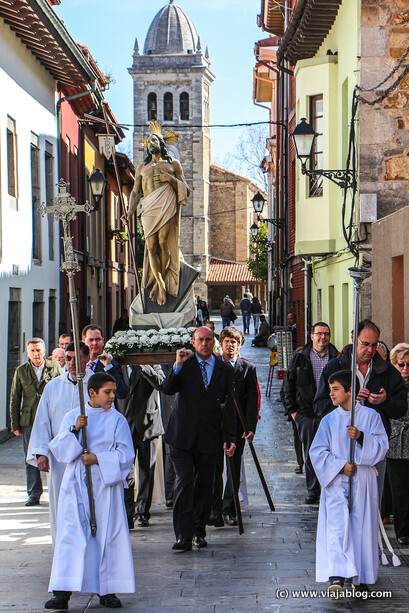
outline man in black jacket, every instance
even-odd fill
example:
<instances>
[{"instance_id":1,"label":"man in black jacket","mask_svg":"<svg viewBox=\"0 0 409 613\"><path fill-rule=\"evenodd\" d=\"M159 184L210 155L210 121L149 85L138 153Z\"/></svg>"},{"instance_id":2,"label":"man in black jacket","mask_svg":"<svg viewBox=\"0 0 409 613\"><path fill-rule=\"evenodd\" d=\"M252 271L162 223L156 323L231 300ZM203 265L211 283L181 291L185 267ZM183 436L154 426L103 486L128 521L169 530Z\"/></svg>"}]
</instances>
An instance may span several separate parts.
<instances>
[{"instance_id":1,"label":"man in black jacket","mask_svg":"<svg viewBox=\"0 0 409 613\"><path fill-rule=\"evenodd\" d=\"M154 483L154 476L158 446L158 437L164 433L161 416L159 393L160 386L165 377L162 368L158 365L152 366L148 365L140 366L136 364L132 366L122 366L122 372L124 380L129 387L129 394L124 400L117 400L119 410L127 419L131 431L135 454L135 463L138 467L138 489L136 503L134 495L135 491L135 465L126 479L128 487L124 489L124 497L128 520L128 527L132 529L136 518L139 527L149 527L150 512Z\"/></svg>"},{"instance_id":2,"label":"man in black jacket","mask_svg":"<svg viewBox=\"0 0 409 613\"><path fill-rule=\"evenodd\" d=\"M246 440L251 444L255 434L258 416L259 394L256 367L251 362L240 357L239 353L242 342L241 334L235 327L224 327L220 335L220 342L222 349L222 360L232 365L234 369L234 392L236 401L242 410L248 431L246 438L242 424L236 413L236 447L233 462L237 486L240 484L241 462ZM224 461L222 448L219 455L215 473L213 497L213 515L209 520L208 524L217 527L223 527L224 521L229 525L237 525L237 521L231 478L228 472L225 489L223 497L223 471Z\"/></svg>"},{"instance_id":3,"label":"man in black jacket","mask_svg":"<svg viewBox=\"0 0 409 613\"><path fill-rule=\"evenodd\" d=\"M407 390L399 371L388 362L382 359L377 350L380 333L379 329L371 320L364 320L358 324L357 347L357 381L359 391L356 398L360 403L372 408L380 414L386 431L389 437L391 431L390 420L402 417L407 412ZM334 409L329 394L328 378L333 373L340 370L352 370L352 345L350 345L341 356L331 360L324 368L320 379L314 402L314 412L320 419ZM382 493L385 471L386 459L376 465L378 473L378 485L379 497Z\"/></svg>"},{"instance_id":4,"label":"man in black jacket","mask_svg":"<svg viewBox=\"0 0 409 613\"><path fill-rule=\"evenodd\" d=\"M112 359L112 356L104 351L104 340L101 327L96 324L89 324L82 329L82 340L89 348L89 361L87 365L94 373L101 372L107 372L116 379L116 391L115 393L116 399L125 399L128 393L128 387L124 381L120 365Z\"/></svg>"},{"instance_id":5,"label":"man in black jacket","mask_svg":"<svg viewBox=\"0 0 409 613\"><path fill-rule=\"evenodd\" d=\"M205 527L210 515L214 472L222 427L222 420L219 402L226 402L227 430L223 436L225 453L230 456L234 455L236 430L235 411L233 401L233 368L213 355L214 335L208 327L199 327L195 332L192 341L196 353L183 349L176 351L176 360L170 373L162 385L162 391L166 394L178 393L165 434L165 441L170 447L170 455L175 469L176 477L173 501L173 518L176 541L172 548L176 551L191 551L192 544L200 548L207 546Z\"/></svg>"},{"instance_id":6,"label":"man in black jacket","mask_svg":"<svg viewBox=\"0 0 409 613\"><path fill-rule=\"evenodd\" d=\"M325 322L318 322L312 327L311 340L301 350L294 355L284 382L284 403L286 410L286 414L293 418L298 430L299 436L303 444L305 459L305 471L308 494L305 504L314 504L318 502L320 495L320 485L313 468L309 456L309 450L319 425L320 420L314 412L313 407L314 398L322 370L329 360L336 357L338 353L337 349L330 342L330 328Z\"/></svg>"}]
</instances>

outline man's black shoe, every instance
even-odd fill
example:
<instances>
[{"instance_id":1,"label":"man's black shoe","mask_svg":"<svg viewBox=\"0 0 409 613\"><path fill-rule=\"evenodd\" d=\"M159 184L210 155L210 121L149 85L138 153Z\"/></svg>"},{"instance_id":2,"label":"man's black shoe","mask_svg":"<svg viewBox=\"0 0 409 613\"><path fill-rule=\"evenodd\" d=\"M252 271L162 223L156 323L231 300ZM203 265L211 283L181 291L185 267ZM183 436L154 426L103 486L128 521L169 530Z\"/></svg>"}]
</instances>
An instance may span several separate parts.
<instances>
[{"instance_id":1,"label":"man's black shoe","mask_svg":"<svg viewBox=\"0 0 409 613\"><path fill-rule=\"evenodd\" d=\"M192 545L199 548L203 548L207 547L207 541L202 537L197 535L193 537Z\"/></svg>"},{"instance_id":2,"label":"man's black shoe","mask_svg":"<svg viewBox=\"0 0 409 613\"><path fill-rule=\"evenodd\" d=\"M148 527L149 525L149 519L148 515L144 514L140 514L137 519L137 522L138 526L143 527Z\"/></svg>"},{"instance_id":3,"label":"man's black shoe","mask_svg":"<svg viewBox=\"0 0 409 613\"><path fill-rule=\"evenodd\" d=\"M58 595L56 595L45 603L44 607L46 608L44 609L64 610L68 610L69 597L65 597Z\"/></svg>"},{"instance_id":4,"label":"man's black shoe","mask_svg":"<svg viewBox=\"0 0 409 613\"><path fill-rule=\"evenodd\" d=\"M405 537L407 536L403 537L398 537L398 543L403 546L408 545L409 543L409 537Z\"/></svg>"},{"instance_id":5,"label":"man's black shoe","mask_svg":"<svg viewBox=\"0 0 409 613\"><path fill-rule=\"evenodd\" d=\"M121 608L122 604L119 598L114 594L105 594L107 595L100 596L100 604L108 608Z\"/></svg>"},{"instance_id":6,"label":"man's black shoe","mask_svg":"<svg viewBox=\"0 0 409 613\"><path fill-rule=\"evenodd\" d=\"M173 506L173 500L166 500L165 505L168 508L172 508Z\"/></svg>"},{"instance_id":7,"label":"man's black shoe","mask_svg":"<svg viewBox=\"0 0 409 613\"><path fill-rule=\"evenodd\" d=\"M233 526L237 526L238 524L236 516L232 514L225 514L224 516L224 520L227 525Z\"/></svg>"},{"instance_id":8,"label":"man's black shoe","mask_svg":"<svg viewBox=\"0 0 409 613\"><path fill-rule=\"evenodd\" d=\"M190 540L186 539L178 539L174 544L171 549L178 552L191 551L192 547L192 543Z\"/></svg>"},{"instance_id":9,"label":"man's black shoe","mask_svg":"<svg viewBox=\"0 0 409 613\"><path fill-rule=\"evenodd\" d=\"M319 503L320 497L315 495L309 495L305 500L305 504L310 505Z\"/></svg>"},{"instance_id":10,"label":"man's black shoe","mask_svg":"<svg viewBox=\"0 0 409 613\"><path fill-rule=\"evenodd\" d=\"M207 523L207 525L217 527L222 527L225 525L223 517L221 514L217 514L211 517L210 517Z\"/></svg>"},{"instance_id":11,"label":"man's black shoe","mask_svg":"<svg viewBox=\"0 0 409 613\"><path fill-rule=\"evenodd\" d=\"M32 506L36 506L40 504L40 500L37 498L32 497L30 496L27 501L26 500L25 506L29 507Z\"/></svg>"},{"instance_id":12,"label":"man's black shoe","mask_svg":"<svg viewBox=\"0 0 409 613\"><path fill-rule=\"evenodd\" d=\"M303 467L299 465L298 464L294 470L295 473L298 474L302 474L303 472Z\"/></svg>"}]
</instances>

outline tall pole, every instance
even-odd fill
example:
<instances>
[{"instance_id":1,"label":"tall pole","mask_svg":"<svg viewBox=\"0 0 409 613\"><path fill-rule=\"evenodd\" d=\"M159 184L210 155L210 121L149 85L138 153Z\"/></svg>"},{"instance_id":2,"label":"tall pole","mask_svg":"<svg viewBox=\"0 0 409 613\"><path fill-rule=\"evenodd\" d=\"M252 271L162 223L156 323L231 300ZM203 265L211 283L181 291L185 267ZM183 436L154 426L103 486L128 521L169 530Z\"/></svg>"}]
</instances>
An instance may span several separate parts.
<instances>
[{"instance_id":1,"label":"tall pole","mask_svg":"<svg viewBox=\"0 0 409 613\"><path fill-rule=\"evenodd\" d=\"M115 145L114 143L112 156L116 178L118 186L118 194L121 206L121 210L122 214L121 219L128 229L128 233L130 238L129 245L130 252L139 295L141 300L142 312L146 313L144 299L138 274L137 261L131 234L130 222L127 218L127 212L123 198L121 181L117 163ZM104 102L102 102L102 108L107 134L111 134L110 125L108 121L106 109ZM137 231L137 220L135 224Z\"/></svg>"},{"instance_id":2,"label":"tall pole","mask_svg":"<svg viewBox=\"0 0 409 613\"><path fill-rule=\"evenodd\" d=\"M359 293L363 280L370 276L371 270L362 266L350 267L347 272L354 282L353 324L353 339L351 388L351 396L350 425L355 426L356 382L356 365L357 345L359 310ZM352 511L353 491L353 479L350 475L349 480L348 507L350 512ZM354 464L355 439L350 439L350 453L349 460L350 464Z\"/></svg>"},{"instance_id":3,"label":"tall pole","mask_svg":"<svg viewBox=\"0 0 409 613\"><path fill-rule=\"evenodd\" d=\"M78 307L74 281L74 276L80 269L77 257L74 253L72 239L70 231L70 221L75 220L78 212L83 212L89 215L93 208L87 201L84 205L78 205L67 189L69 185L62 178L58 184L58 196L53 199L54 205L50 206L40 205L40 210L43 217L46 213L53 214L62 222L63 230L63 244L64 254L61 265L61 270L66 273L68 278L69 298L73 329L73 334L76 368L76 376L79 394L81 416L85 416L85 403L83 385L83 375L80 364L80 349ZM97 529L92 485L91 466L85 466L87 488L90 511L90 523L92 536L96 535ZM86 425L82 429L83 453L89 453Z\"/></svg>"}]
</instances>

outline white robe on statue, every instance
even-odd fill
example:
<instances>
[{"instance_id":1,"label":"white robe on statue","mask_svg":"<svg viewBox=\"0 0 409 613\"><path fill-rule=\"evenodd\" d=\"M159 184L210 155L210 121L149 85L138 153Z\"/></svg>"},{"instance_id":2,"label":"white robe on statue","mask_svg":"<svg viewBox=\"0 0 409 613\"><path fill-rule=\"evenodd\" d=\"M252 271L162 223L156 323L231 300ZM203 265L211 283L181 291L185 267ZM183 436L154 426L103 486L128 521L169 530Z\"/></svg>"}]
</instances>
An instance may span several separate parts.
<instances>
[{"instance_id":1,"label":"white robe on statue","mask_svg":"<svg viewBox=\"0 0 409 613\"><path fill-rule=\"evenodd\" d=\"M352 486L353 501L351 514L348 509L349 476L339 473L349 459L351 439L347 436L347 427L350 423L350 412L339 407L323 418L310 449L310 457L315 471L322 487L317 531L316 550L316 582L327 582L332 575L351 579L356 586L362 583L374 584L378 573L378 494L375 465L385 457L388 449L388 439L380 415L373 409L363 406L358 402L356 406L355 425L364 435L363 446L355 441L355 462L357 467Z\"/></svg>"},{"instance_id":2,"label":"white robe on statue","mask_svg":"<svg viewBox=\"0 0 409 613\"><path fill-rule=\"evenodd\" d=\"M125 480L133 464L134 454L132 439L126 418L115 409L93 408L87 403L88 426L87 431L89 451L97 455L98 463L91 466L92 486L95 504L97 530L95 537L91 535L89 505L86 481L86 470L80 456L82 452L82 432L77 436L69 431L70 426L75 423L80 411L75 409L64 417L59 434L50 444L50 448L57 460L67 464L61 486L58 511L57 536L48 591L72 591L105 595L111 593L130 593L135 591L134 569L123 491Z\"/></svg>"},{"instance_id":3,"label":"white robe on statue","mask_svg":"<svg viewBox=\"0 0 409 613\"><path fill-rule=\"evenodd\" d=\"M52 541L54 545L56 534L57 507L60 488L66 464L58 462L49 449L49 443L58 434L64 416L72 410L80 407L78 385L68 378L69 374L66 370L62 375L52 380L46 385L39 404L32 430L27 455L27 461L30 465L37 466L37 455L49 456L50 470L47 474L49 501L50 523ZM88 368L83 379L84 395L85 402L88 402L87 381L94 373Z\"/></svg>"}]
</instances>

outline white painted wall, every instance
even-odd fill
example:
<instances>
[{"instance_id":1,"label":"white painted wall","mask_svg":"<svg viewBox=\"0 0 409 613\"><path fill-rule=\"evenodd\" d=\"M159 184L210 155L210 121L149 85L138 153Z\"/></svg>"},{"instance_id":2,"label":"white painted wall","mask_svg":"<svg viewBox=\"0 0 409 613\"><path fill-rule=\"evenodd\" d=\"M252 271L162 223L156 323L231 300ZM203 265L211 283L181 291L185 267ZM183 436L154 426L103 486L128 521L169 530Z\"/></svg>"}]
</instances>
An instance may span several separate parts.
<instances>
[{"instance_id":1,"label":"white painted wall","mask_svg":"<svg viewBox=\"0 0 409 613\"><path fill-rule=\"evenodd\" d=\"M40 153L40 178L41 202L45 201L45 146L46 140L53 145L54 165L54 184L57 183L57 141L55 107L56 99L56 83L44 68L4 23L0 19L0 197L1 219L0 302L0 312L2 320L0 327L0 351L3 358L3 367L0 372L0 431L6 427L6 413L8 409L6 364L8 349L8 305L10 288L21 288L21 363L26 360L23 340L32 337L32 307L34 290L44 290L44 339L48 347L48 298L50 289L56 290L56 336L58 332L60 246L58 222L54 222L54 261L49 261L48 219L42 218L42 265L35 265L32 260L32 207L30 146L32 133L38 134ZM17 135L18 183L18 210L12 209L8 192L7 169L7 147L6 132L8 115L15 120ZM18 274L12 274L16 266L20 269Z\"/></svg>"}]
</instances>

